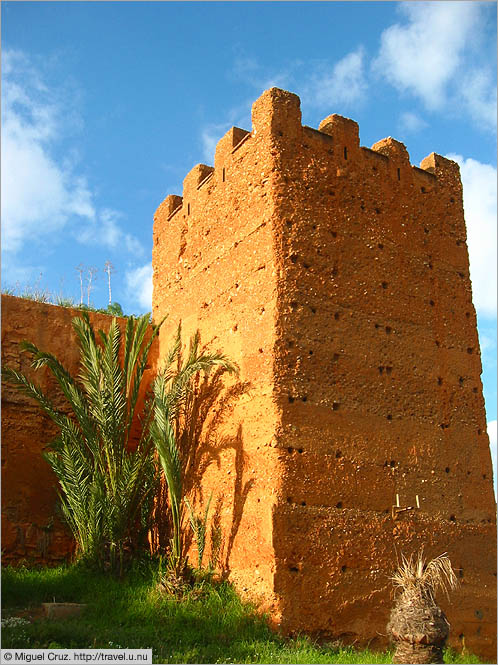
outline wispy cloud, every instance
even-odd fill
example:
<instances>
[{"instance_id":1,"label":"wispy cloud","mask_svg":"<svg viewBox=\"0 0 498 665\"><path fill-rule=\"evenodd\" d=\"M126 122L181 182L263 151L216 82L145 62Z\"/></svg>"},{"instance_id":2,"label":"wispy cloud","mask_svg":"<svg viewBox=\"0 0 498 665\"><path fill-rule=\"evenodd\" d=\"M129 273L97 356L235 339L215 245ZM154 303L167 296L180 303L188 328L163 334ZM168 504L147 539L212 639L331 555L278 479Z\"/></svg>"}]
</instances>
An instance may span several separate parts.
<instances>
[{"instance_id":1,"label":"wispy cloud","mask_svg":"<svg viewBox=\"0 0 498 665\"><path fill-rule=\"evenodd\" d=\"M497 173L496 168L489 164L484 164L471 158L466 159L460 155L452 154L446 156L457 162L460 167L463 189L465 216L467 228L467 237L474 304L479 314L491 317L496 317L497 311L497 276L496 272L497 258Z\"/></svg>"},{"instance_id":2,"label":"wispy cloud","mask_svg":"<svg viewBox=\"0 0 498 665\"><path fill-rule=\"evenodd\" d=\"M143 253L140 243L132 236L123 232L119 224L120 213L107 209L98 209L95 203L95 196L85 176L78 172L76 155L78 151L74 146L61 155L60 147L63 139L67 139L77 128L72 120L76 115L74 110L57 90L47 86L41 73L23 52L8 50L3 53L2 90L2 247L5 252L16 255L28 241L32 243L48 238L56 242L62 230L69 232L82 244L97 243L110 248L120 247L133 254Z\"/></svg>"},{"instance_id":3,"label":"wispy cloud","mask_svg":"<svg viewBox=\"0 0 498 665\"><path fill-rule=\"evenodd\" d=\"M137 256L143 256L144 252L144 248L135 236L124 232L118 222L118 220L123 218L123 214L118 211L110 209L102 209L98 214L94 220L76 232L77 239L80 243L90 245L97 243L110 249L125 248L128 252Z\"/></svg>"},{"instance_id":4,"label":"wispy cloud","mask_svg":"<svg viewBox=\"0 0 498 665\"><path fill-rule=\"evenodd\" d=\"M201 128L200 135L204 160L208 163L212 163L217 142L229 128L235 125L250 129L251 125L250 110L255 98L265 90L274 86L295 91L301 98L302 104L311 108L335 109L359 103L364 100L368 86L365 74L365 53L362 46L335 62L322 62L306 63L306 80L300 74L305 63L299 60L289 61L285 68L274 70L261 64L255 57L244 55L236 57L228 74L229 77L245 84L252 90L249 97L241 103L227 110L225 123L207 123Z\"/></svg>"},{"instance_id":5,"label":"wispy cloud","mask_svg":"<svg viewBox=\"0 0 498 665\"><path fill-rule=\"evenodd\" d=\"M364 101L368 87L365 71L365 53L363 48L359 47L332 65L323 63L316 65L308 83L303 90L303 102L318 108L336 108L340 106L349 106Z\"/></svg>"},{"instance_id":6,"label":"wispy cloud","mask_svg":"<svg viewBox=\"0 0 498 665\"><path fill-rule=\"evenodd\" d=\"M427 123L417 114L413 112L405 112L401 114L399 122L400 128L403 131L414 133L419 131L427 126Z\"/></svg>"},{"instance_id":7,"label":"wispy cloud","mask_svg":"<svg viewBox=\"0 0 498 665\"><path fill-rule=\"evenodd\" d=\"M143 311L151 311L152 307L152 279L153 271L151 261L143 266L130 270L126 274L126 284L129 300L141 307Z\"/></svg>"},{"instance_id":8,"label":"wispy cloud","mask_svg":"<svg viewBox=\"0 0 498 665\"><path fill-rule=\"evenodd\" d=\"M480 331L479 338L481 352L484 356L491 352L496 357L496 349L497 347L496 336L493 336L497 329L489 330L490 334L488 334L488 329L484 327L484 332Z\"/></svg>"},{"instance_id":9,"label":"wispy cloud","mask_svg":"<svg viewBox=\"0 0 498 665\"><path fill-rule=\"evenodd\" d=\"M474 119L492 128L496 128L496 87L484 52L480 52L482 28L488 12L487 3L471 2L402 2L398 6L404 21L392 25L382 32L379 53L373 64L373 69L399 90L418 96L429 110L441 110L451 104L459 109L463 106Z\"/></svg>"},{"instance_id":10,"label":"wispy cloud","mask_svg":"<svg viewBox=\"0 0 498 665\"><path fill-rule=\"evenodd\" d=\"M207 164L213 164L216 145L220 138L233 126L237 126L246 129L251 130L251 109L254 98L251 97L236 105L226 110L224 121L213 123L205 123L200 132L200 137L204 159ZM262 92L266 88L261 88Z\"/></svg>"}]
</instances>

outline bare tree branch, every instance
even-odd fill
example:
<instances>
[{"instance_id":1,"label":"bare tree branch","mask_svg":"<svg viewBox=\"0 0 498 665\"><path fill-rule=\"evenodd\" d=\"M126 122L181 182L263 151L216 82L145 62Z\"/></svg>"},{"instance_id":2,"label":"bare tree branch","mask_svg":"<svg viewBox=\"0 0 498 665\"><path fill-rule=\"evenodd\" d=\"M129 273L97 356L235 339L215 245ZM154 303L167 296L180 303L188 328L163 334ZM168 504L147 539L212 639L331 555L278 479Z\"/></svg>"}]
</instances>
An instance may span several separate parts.
<instances>
[{"instance_id":1,"label":"bare tree branch","mask_svg":"<svg viewBox=\"0 0 498 665\"><path fill-rule=\"evenodd\" d=\"M96 281L98 272L99 272L98 267L92 266L87 268L87 304L90 308L90 295L93 288L92 284Z\"/></svg>"}]
</instances>

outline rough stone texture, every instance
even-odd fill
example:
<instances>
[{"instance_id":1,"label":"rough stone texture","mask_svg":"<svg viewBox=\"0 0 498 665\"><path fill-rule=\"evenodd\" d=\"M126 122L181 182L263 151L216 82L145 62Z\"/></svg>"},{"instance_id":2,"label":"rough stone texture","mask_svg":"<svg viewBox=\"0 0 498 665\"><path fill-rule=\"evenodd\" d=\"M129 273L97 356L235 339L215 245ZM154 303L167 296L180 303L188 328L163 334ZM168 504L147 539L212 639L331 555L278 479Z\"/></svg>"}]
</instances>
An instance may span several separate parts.
<instances>
[{"instance_id":1,"label":"rough stone texture","mask_svg":"<svg viewBox=\"0 0 498 665\"><path fill-rule=\"evenodd\" d=\"M303 631L350 641L386 644L386 625L392 604L390 578L399 552L408 554L423 545L428 556L447 551L461 578L461 588L443 608L451 623L450 645L467 647L485 658L496 658L496 525L491 463L482 392L480 354L471 291L459 169L455 163L433 153L419 167L411 166L405 146L389 137L368 148L360 147L357 123L334 114L323 120L318 130L302 126L299 97L273 87L253 104L251 133L234 127L217 143L214 169L198 164L184 179L183 196L168 196L155 214L153 256L154 278L153 311L155 321L168 312L175 314L160 335L160 358L164 356L179 316L186 337L199 328L204 343L221 349L241 366L240 381L228 383L229 398L220 393L212 420L201 431L200 467L191 494L197 506L204 506L212 492L215 517L223 530L222 565L241 590L252 590L284 632ZM420 504L420 508L391 514L398 494L400 508Z\"/></svg>"},{"instance_id":2,"label":"rough stone texture","mask_svg":"<svg viewBox=\"0 0 498 665\"><path fill-rule=\"evenodd\" d=\"M57 480L41 453L43 449L57 433L57 429L48 416L43 413L35 402L24 395L8 382L2 382L2 564L15 564L23 560L29 563L56 563L70 556L74 548L74 541L69 531L59 518L58 501L56 492ZM54 353L71 373L76 374L79 366L79 353L71 322L79 314L78 310L39 303L11 296L2 295L2 364L22 371L51 395L55 404L60 407L66 403L48 369L33 371L30 366L29 357L19 352L19 343L23 340L31 341L44 350ZM89 312L90 319L95 328L107 330L112 319L109 315ZM151 349L147 373L150 379L155 371L158 347L157 342ZM124 326L127 320L119 319Z\"/></svg>"}]
</instances>

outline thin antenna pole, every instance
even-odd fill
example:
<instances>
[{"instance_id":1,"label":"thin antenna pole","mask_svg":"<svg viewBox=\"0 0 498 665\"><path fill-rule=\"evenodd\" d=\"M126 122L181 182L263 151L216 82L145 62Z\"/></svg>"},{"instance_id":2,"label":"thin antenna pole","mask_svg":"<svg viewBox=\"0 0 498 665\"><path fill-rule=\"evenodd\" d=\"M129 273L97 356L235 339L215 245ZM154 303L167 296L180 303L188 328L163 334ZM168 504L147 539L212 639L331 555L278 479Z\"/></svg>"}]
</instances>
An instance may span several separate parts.
<instances>
[{"instance_id":1,"label":"thin antenna pole","mask_svg":"<svg viewBox=\"0 0 498 665\"><path fill-rule=\"evenodd\" d=\"M114 267L110 260L106 260L104 268L104 272L107 273L108 277L109 300L109 305L113 304L112 303L111 282L111 273L114 272Z\"/></svg>"},{"instance_id":2,"label":"thin antenna pole","mask_svg":"<svg viewBox=\"0 0 498 665\"><path fill-rule=\"evenodd\" d=\"M77 271L79 275L80 285L80 307L83 303L83 281L82 276L84 269L85 271L85 267L84 265L80 263L76 268L76 272Z\"/></svg>"}]
</instances>

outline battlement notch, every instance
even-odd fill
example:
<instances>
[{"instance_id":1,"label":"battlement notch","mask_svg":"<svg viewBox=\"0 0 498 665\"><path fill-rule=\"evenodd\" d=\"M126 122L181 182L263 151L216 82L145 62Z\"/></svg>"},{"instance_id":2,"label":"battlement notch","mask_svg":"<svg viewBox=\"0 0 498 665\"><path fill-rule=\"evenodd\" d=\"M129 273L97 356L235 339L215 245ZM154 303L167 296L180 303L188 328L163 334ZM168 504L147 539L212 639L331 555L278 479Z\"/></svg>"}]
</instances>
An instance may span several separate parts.
<instances>
[{"instance_id":1,"label":"battlement notch","mask_svg":"<svg viewBox=\"0 0 498 665\"><path fill-rule=\"evenodd\" d=\"M191 199L195 197L198 187L213 173L214 169L213 167L203 164L198 164L191 169L184 179L183 184L183 200L187 205L187 214L191 214L189 209L190 203L189 199Z\"/></svg>"},{"instance_id":2,"label":"battlement notch","mask_svg":"<svg viewBox=\"0 0 498 665\"><path fill-rule=\"evenodd\" d=\"M236 148L245 140L250 137L250 132L248 131L234 126L228 130L224 136L219 140L216 146L214 161L217 180L225 181L226 174L225 169L225 163L235 148Z\"/></svg>"}]
</instances>

